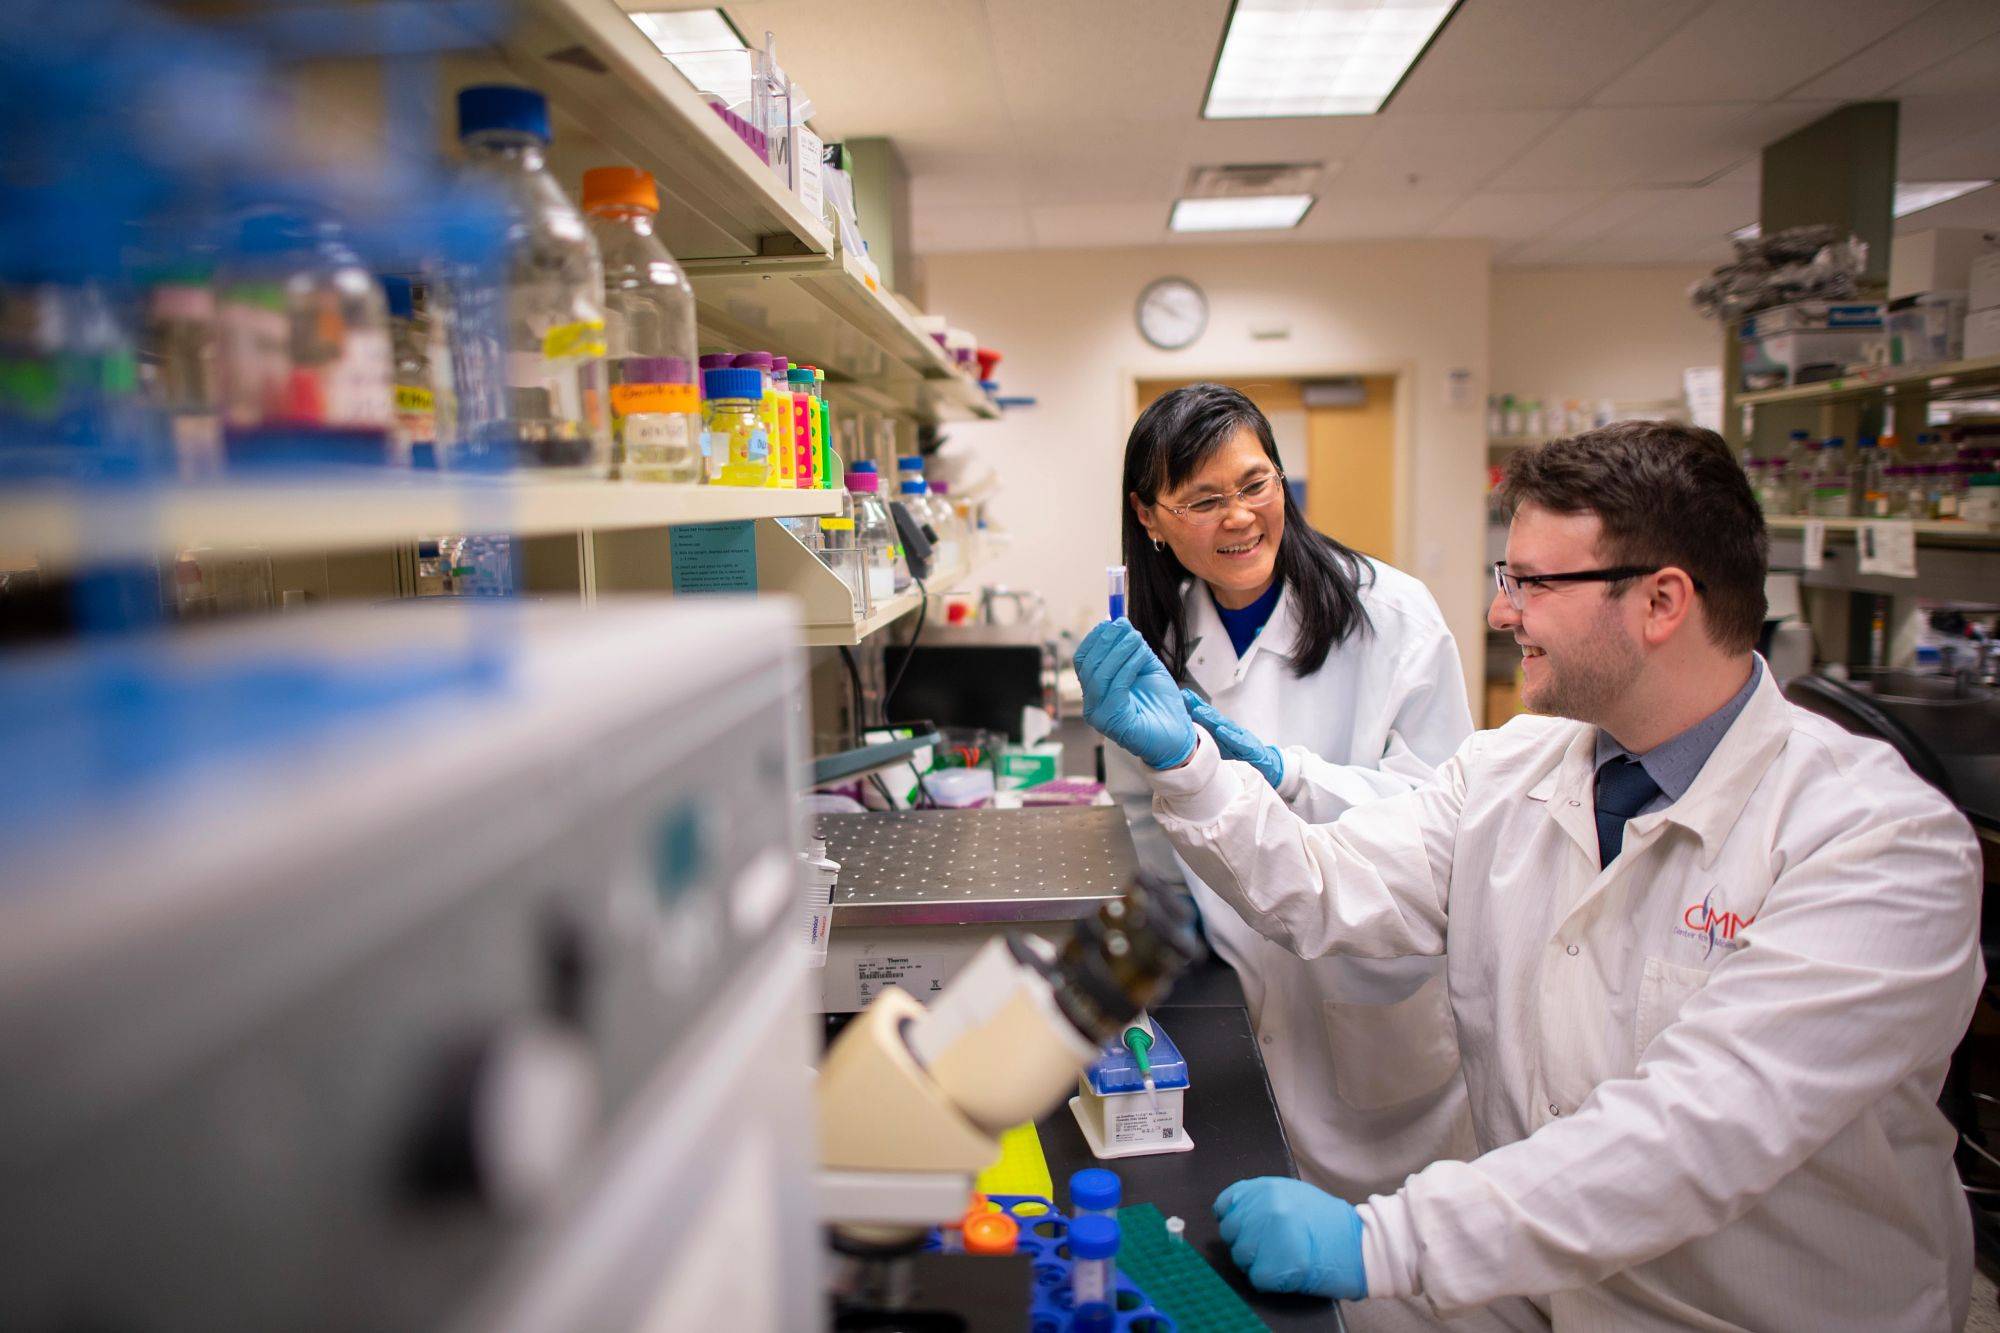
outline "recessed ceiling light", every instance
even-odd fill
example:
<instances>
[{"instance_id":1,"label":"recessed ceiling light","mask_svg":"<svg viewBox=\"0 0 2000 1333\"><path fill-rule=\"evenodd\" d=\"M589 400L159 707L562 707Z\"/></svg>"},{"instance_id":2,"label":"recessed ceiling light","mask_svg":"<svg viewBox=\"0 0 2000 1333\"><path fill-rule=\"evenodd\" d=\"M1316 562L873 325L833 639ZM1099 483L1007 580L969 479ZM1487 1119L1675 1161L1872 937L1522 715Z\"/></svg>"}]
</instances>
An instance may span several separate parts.
<instances>
[{"instance_id":1,"label":"recessed ceiling light","mask_svg":"<svg viewBox=\"0 0 2000 1333\"><path fill-rule=\"evenodd\" d=\"M1202 111L1205 118L1252 118L1369 115L1381 108L1454 10L1457 0L1235 0Z\"/></svg>"},{"instance_id":2,"label":"recessed ceiling light","mask_svg":"<svg viewBox=\"0 0 2000 1333\"><path fill-rule=\"evenodd\" d=\"M1899 218L1946 202L1994 184L1993 180L1896 182L1892 209L1893 217Z\"/></svg>"},{"instance_id":3,"label":"recessed ceiling light","mask_svg":"<svg viewBox=\"0 0 2000 1333\"><path fill-rule=\"evenodd\" d=\"M1170 218L1170 229L1177 232L1210 232L1296 228L1316 199L1310 194L1224 198L1185 198L1175 201Z\"/></svg>"}]
</instances>

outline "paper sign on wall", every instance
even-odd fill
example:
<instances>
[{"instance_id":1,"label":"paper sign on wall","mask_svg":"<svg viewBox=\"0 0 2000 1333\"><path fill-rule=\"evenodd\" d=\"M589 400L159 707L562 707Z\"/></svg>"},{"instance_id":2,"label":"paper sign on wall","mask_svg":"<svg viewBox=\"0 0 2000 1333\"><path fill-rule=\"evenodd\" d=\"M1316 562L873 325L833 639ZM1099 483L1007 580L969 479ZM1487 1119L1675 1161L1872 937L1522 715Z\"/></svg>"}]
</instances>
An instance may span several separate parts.
<instances>
[{"instance_id":1,"label":"paper sign on wall","mask_svg":"<svg viewBox=\"0 0 2000 1333\"><path fill-rule=\"evenodd\" d=\"M677 526L670 530L670 545L672 586L675 593L755 593L758 587L754 520L721 523Z\"/></svg>"},{"instance_id":2,"label":"paper sign on wall","mask_svg":"<svg viewBox=\"0 0 2000 1333\"><path fill-rule=\"evenodd\" d=\"M1912 523L1890 520L1865 523L1857 533L1858 573L1915 579L1917 573L1915 532Z\"/></svg>"},{"instance_id":3,"label":"paper sign on wall","mask_svg":"<svg viewBox=\"0 0 2000 1333\"><path fill-rule=\"evenodd\" d=\"M1824 564L1825 524L1816 520L1807 520L1802 527L1802 567L1807 570L1820 570Z\"/></svg>"}]
</instances>

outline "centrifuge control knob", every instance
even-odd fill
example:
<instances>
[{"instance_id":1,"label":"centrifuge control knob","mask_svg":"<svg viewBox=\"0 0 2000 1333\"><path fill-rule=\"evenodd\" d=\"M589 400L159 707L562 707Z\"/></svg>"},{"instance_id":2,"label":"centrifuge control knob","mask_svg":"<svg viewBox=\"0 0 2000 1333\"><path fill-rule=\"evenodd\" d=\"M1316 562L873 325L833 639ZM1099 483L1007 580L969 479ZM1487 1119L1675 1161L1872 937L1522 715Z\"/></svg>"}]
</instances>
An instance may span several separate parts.
<instances>
[{"instance_id":1,"label":"centrifuge control knob","mask_svg":"<svg viewBox=\"0 0 2000 1333\"><path fill-rule=\"evenodd\" d=\"M599 1083L589 1047L577 1034L553 1023L539 1022L510 1026L471 1047L454 1065L439 1112L426 1127L418 1147L415 1172L419 1185L429 1194L474 1194L503 1212L527 1211L547 1199L580 1157L599 1114Z\"/></svg>"}]
</instances>

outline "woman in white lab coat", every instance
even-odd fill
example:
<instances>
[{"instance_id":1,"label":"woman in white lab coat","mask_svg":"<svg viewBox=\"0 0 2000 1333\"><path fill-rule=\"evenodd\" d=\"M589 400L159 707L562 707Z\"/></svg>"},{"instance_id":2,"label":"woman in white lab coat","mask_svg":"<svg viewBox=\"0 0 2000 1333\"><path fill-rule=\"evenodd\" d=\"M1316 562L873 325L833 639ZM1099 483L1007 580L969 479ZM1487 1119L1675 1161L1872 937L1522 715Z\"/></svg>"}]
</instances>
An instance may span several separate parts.
<instances>
[{"instance_id":1,"label":"woman in white lab coat","mask_svg":"<svg viewBox=\"0 0 2000 1333\"><path fill-rule=\"evenodd\" d=\"M1223 756L1248 761L1300 815L1330 822L1351 805L1415 788L1455 751L1472 729L1457 652L1434 601L1421 582L1311 529L1287 490L1268 420L1245 395L1218 384L1197 384L1170 392L1147 408L1131 430L1125 453L1123 548L1129 572L1129 618L1190 695L1195 719L1215 735ZM1441 959L1302 959L1255 931L1174 857L1195 897L1209 942L1241 978L1281 1116L1303 1178L1351 1201L1391 1189L1434 1159L1471 1156L1474 1147ZM1157 870L1172 853L1152 822L1150 800L1124 752L1112 749L1112 786L1125 805L1144 859Z\"/></svg>"}]
</instances>

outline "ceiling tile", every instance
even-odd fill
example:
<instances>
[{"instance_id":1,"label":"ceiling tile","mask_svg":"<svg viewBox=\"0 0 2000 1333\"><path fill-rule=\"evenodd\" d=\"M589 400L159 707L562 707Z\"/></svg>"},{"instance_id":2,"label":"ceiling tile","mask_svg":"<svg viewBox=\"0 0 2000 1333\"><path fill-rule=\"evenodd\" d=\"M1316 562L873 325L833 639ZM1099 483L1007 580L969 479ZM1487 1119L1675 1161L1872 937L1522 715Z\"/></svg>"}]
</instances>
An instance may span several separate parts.
<instances>
[{"instance_id":1,"label":"ceiling tile","mask_svg":"<svg viewBox=\"0 0 2000 1333\"><path fill-rule=\"evenodd\" d=\"M1898 166L1898 176L1909 181L1929 180L2000 179L2000 124Z\"/></svg>"},{"instance_id":2,"label":"ceiling tile","mask_svg":"<svg viewBox=\"0 0 2000 1333\"><path fill-rule=\"evenodd\" d=\"M1169 135L1180 144L1187 164L1315 162L1342 164L1354 157L1383 124L1381 117L1335 117L1274 120L1225 120L1197 121L1184 129L1175 126Z\"/></svg>"},{"instance_id":3,"label":"ceiling tile","mask_svg":"<svg viewBox=\"0 0 2000 1333\"><path fill-rule=\"evenodd\" d=\"M1970 96L1990 93L2000 81L2000 34L1972 43L1948 60L1943 61L1897 85L1894 91L1899 95L1921 95Z\"/></svg>"},{"instance_id":4,"label":"ceiling tile","mask_svg":"<svg viewBox=\"0 0 2000 1333\"><path fill-rule=\"evenodd\" d=\"M1296 231L1299 240L1379 239L1422 236L1462 203L1465 192L1420 190L1353 191L1337 180L1320 198Z\"/></svg>"},{"instance_id":5,"label":"ceiling tile","mask_svg":"<svg viewBox=\"0 0 2000 1333\"><path fill-rule=\"evenodd\" d=\"M1788 96L1812 99L1858 100L1881 96L1895 85L1965 51L1967 47L2000 30L2000 5L1991 0L1943 0L1862 51L1791 91Z\"/></svg>"},{"instance_id":6,"label":"ceiling tile","mask_svg":"<svg viewBox=\"0 0 2000 1333\"><path fill-rule=\"evenodd\" d=\"M1169 236L1167 223L1170 207L1166 202L1152 203L1094 203L1044 204L1030 207L1028 216L1035 243L1044 248L1074 248L1139 246L1163 243ZM1202 238L1211 242L1239 239L1233 234L1205 233Z\"/></svg>"},{"instance_id":7,"label":"ceiling tile","mask_svg":"<svg viewBox=\"0 0 2000 1333\"><path fill-rule=\"evenodd\" d=\"M1772 140L1816 118L1820 109L1803 104L1786 104L1782 107L1741 106L1586 108L1570 113L1565 120L1487 182L1489 188L1502 190L1614 188L1637 184L1670 185L1699 183L1735 166Z\"/></svg>"},{"instance_id":8,"label":"ceiling tile","mask_svg":"<svg viewBox=\"0 0 2000 1333\"><path fill-rule=\"evenodd\" d=\"M1582 264L1668 264L1680 261L1688 249L1686 240L1659 236L1623 235L1614 234L1573 247L1566 256L1554 262Z\"/></svg>"},{"instance_id":9,"label":"ceiling tile","mask_svg":"<svg viewBox=\"0 0 2000 1333\"><path fill-rule=\"evenodd\" d=\"M1538 0L1532 6L1471 0L1461 6L1390 101L1390 110L1432 111L1570 107L1581 104L1613 72L1629 66L1704 7L1706 0Z\"/></svg>"},{"instance_id":10,"label":"ceiling tile","mask_svg":"<svg viewBox=\"0 0 2000 1333\"><path fill-rule=\"evenodd\" d=\"M948 208L1020 205L1025 199L1019 155L1011 152L960 154L904 153L910 177L911 207L917 211L933 207Z\"/></svg>"},{"instance_id":11,"label":"ceiling tile","mask_svg":"<svg viewBox=\"0 0 2000 1333\"><path fill-rule=\"evenodd\" d=\"M1818 76L1920 14L1936 0L1730 0L1710 6L1594 94L1594 106L1668 105L1767 100Z\"/></svg>"},{"instance_id":12,"label":"ceiling tile","mask_svg":"<svg viewBox=\"0 0 2000 1333\"><path fill-rule=\"evenodd\" d=\"M1501 243L1526 241L1604 201L1606 194L1600 191L1549 191L1541 192L1479 192L1468 197L1432 229L1430 235L1441 237L1486 237Z\"/></svg>"},{"instance_id":13,"label":"ceiling tile","mask_svg":"<svg viewBox=\"0 0 2000 1333\"><path fill-rule=\"evenodd\" d=\"M1726 238L1730 232L1757 220L1760 199L1757 188L1734 183L1693 189L1642 190L1634 192L1645 204L1632 217L1608 230L1608 236L1663 238L1679 242L1683 247L1711 238Z\"/></svg>"},{"instance_id":14,"label":"ceiling tile","mask_svg":"<svg viewBox=\"0 0 2000 1333\"><path fill-rule=\"evenodd\" d=\"M1163 5L1050 3L1046 0L985 0L983 21L1006 100L1004 110L1017 117L1044 115L1054 106L1069 120L1069 133L1083 138L1097 133L1099 120L1153 120L1155 127L1198 120L1230 7L1228 0L1179 0ZM923 6L904 3L904 12Z\"/></svg>"},{"instance_id":15,"label":"ceiling tile","mask_svg":"<svg viewBox=\"0 0 2000 1333\"><path fill-rule=\"evenodd\" d=\"M1019 207L986 208L930 207L912 215L912 248L919 254L928 254L1033 248L1035 242L1026 210Z\"/></svg>"},{"instance_id":16,"label":"ceiling tile","mask_svg":"<svg viewBox=\"0 0 2000 1333\"><path fill-rule=\"evenodd\" d=\"M2000 89L1976 95L1924 95L1899 97L1898 174L1906 179L1917 179L1909 173L1932 157L2000 126Z\"/></svg>"},{"instance_id":17,"label":"ceiling tile","mask_svg":"<svg viewBox=\"0 0 2000 1333\"><path fill-rule=\"evenodd\" d=\"M1345 163L1341 183L1361 190L1408 187L1410 177L1416 176L1419 188L1446 189L1475 187L1557 123L1565 113L1557 110L1508 110L1475 112L1419 113L1396 110L1384 115L1378 128Z\"/></svg>"}]
</instances>

